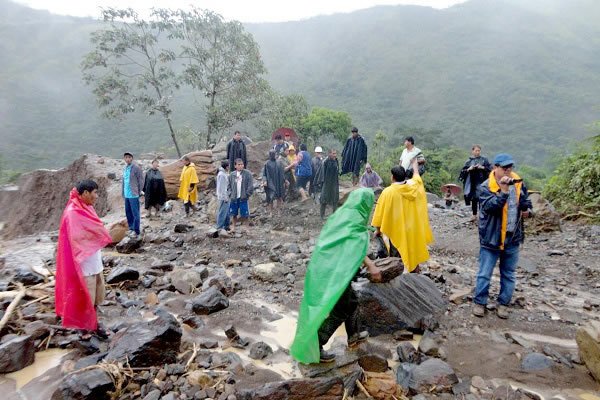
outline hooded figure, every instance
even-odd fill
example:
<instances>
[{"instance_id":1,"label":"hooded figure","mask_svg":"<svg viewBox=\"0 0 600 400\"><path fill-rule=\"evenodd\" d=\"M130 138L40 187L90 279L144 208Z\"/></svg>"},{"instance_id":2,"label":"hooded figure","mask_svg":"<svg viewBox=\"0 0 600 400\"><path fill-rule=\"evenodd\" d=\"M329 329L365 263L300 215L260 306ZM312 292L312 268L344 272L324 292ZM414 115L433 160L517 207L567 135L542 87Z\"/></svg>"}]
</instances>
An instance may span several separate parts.
<instances>
[{"instance_id":1,"label":"hooded figure","mask_svg":"<svg viewBox=\"0 0 600 400\"><path fill-rule=\"evenodd\" d=\"M95 309L82 272L82 262L112 242L112 238L97 215L93 206L85 203L77 189L73 188L70 193L70 197L61 218L56 257L56 269L55 302L56 314L62 318L62 325L67 328L73 328L93 331L97 329L97 318Z\"/></svg>"},{"instance_id":2,"label":"hooded figure","mask_svg":"<svg viewBox=\"0 0 600 400\"><path fill-rule=\"evenodd\" d=\"M418 264L427 261L429 257L427 245L433 241L433 237L429 223L426 192L421 178L418 173L418 167L413 179L405 180L406 172L401 166L392 168L392 176L393 182L390 186L383 190L378 200L371 224L388 237L392 244L398 251L406 268L411 272L416 268ZM401 172L401 177L394 176L394 172ZM413 166L417 166L416 160Z\"/></svg>"},{"instance_id":3,"label":"hooded figure","mask_svg":"<svg viewBox=\"0 0 600 400\"><path fill-rule=\"evenodd\" d=\"M156 207L158 211L159 206L163 206L167 199L166 189L164 179L159 169L153 167L158 164L155 160L152 163L153 166L146 173L144 184L145 202L145 207L148 211L152 207Z\"/></svg>"},{"instance_id":4,"label":"hooded figure","mask_svg":"<svg viewBox=\"0 0 600 400\"><path fill-rule=\"evenodd\" d=\"M321 231L307 269L304 286L304 295L301 303L295 338L289 353L298 361L304 363L315 363L320 361L320 329L342 296L348 289L352 280L363 263L367 253L369 244L368 221L374 202L373 190L361 188L351 192L346 202L329 218Z\"/></svg>"},{"instance_id":5,"label":"hooded figure","mask_svg":"<svg viewBox=\"0 0 600 400\"><path fill-rule=\"evenodd\" d=\"M367 146L362 136L358 135L358 129L354 128L352 130L352 135L346 142L342 152L342 168L341 175L351 172L353 176L353 181L356 180L355 185L358 181L358 178L362 163L367 163Z\"/></svg>"},{"instance_id":6,"label":"hooded figure","mask_svg":"<svg viewBox=\"0 0 600 400\"><path fill-rule=\"evenodd\" d=\"M263 178L266 184L265 191L267 194L267 203L272 203L273 200L282 200L285 194L285 185L284 170L280 163L277 162L277 154L275 150L271 150L269 153L269 159L265 164L263 170Z\"/></svg>"}]
</instances>

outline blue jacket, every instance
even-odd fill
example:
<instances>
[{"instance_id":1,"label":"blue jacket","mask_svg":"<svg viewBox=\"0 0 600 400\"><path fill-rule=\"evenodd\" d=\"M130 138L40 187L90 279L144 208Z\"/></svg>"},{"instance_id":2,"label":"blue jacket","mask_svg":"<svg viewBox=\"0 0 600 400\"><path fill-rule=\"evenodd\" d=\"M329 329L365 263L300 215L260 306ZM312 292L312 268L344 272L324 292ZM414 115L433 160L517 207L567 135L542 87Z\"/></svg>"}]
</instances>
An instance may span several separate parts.
<instances>
[{"instance_id":1,"label":"blue jacket","mask_svg":"<svg viewBox=\"0 0 600 400\"><path fill-rule=\"evenodd\" d=\"M500 192L492 192L489 187L489 178L477 187L477 194L480 203L479 216L479 232L480 246L495 250L501 250L501 244L503 209L508 200L509 194ZM518 207L519 215L518 217L517 228L511 237L506 241L505 246L509 247L521 244L524 240L524 227L520 212L529 210L533 207L528 197L528 192L526 186L522 183Z\"/></svg>"},{"instance_id":2,"label":"blue jacket","mask_svg":"<svg viewBox=\"0 0 600 400\"><path fill-rule=\"evenodd\" d=\"M306 151L302 151L301 153L302 155L302 159L296 168L296 176L303 177L310 177L312 174L311 158L310 154Z\"/></svg>"}]
</instances>

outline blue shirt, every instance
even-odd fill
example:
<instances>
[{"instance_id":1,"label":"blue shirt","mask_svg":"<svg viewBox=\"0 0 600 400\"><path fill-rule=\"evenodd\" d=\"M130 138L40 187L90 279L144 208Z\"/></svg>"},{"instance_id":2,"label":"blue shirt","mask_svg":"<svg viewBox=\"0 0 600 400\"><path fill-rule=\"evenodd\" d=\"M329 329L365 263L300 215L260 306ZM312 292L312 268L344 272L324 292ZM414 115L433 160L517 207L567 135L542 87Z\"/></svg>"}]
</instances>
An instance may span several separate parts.
<instances>
[{"instance_id":1,"label":"blue shirt","mask_svg":"<svg viewBox=\"0 0 600 400\"><path fill-rule=\"evenodd\" d=\"M507 228L507 232L511 232L514 233L517 227L518 215L518 208L517 195L515 186L510 186L509 191L508 205Z\"/></svg>"},{"instance_id":2,"label":"blue shirt","mask_svg":"<svg viewBox=\"0 0 600 400\"><path fill-rule=\"evenodd\" d=\"M124 197L132 199L133 198L137 198L140 196L136 196L132 193L130 184L131 166L132 165L127 165L124 170L123 174L124 190Z\"/></svg>"}]
</instances>

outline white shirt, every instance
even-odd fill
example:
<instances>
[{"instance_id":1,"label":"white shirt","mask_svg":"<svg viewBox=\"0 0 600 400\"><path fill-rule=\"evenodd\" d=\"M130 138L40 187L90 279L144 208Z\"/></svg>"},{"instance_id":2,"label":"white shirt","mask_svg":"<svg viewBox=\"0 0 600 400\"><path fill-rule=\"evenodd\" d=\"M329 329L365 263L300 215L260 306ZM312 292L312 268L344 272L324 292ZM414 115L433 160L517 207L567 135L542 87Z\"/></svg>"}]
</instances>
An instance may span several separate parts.
<instances>
[{"instance_id":1,"label":"white shirt","mask_svg":"<svg viewBox=\"0 0 600 400\"><path fill-rule=\"evenodd\" d=\"M405 169L405 170L409 168L411 164L411 160L415 157L418 156L416 155L422 151L418 148L413 146L413 149L409 151L406 147L401 154L400 161L401 166Z\"/></svg>"},{"instance_id":2,"label":"white shirt","mask_svg":"<svg viewBox=\"0 0 600 400\"><path fill-rule=\"evenodd\" d=\"M103 267L102 259L101 250L99 250L93 254L89 257L82 261L81 265L81 269L84 276L89 276L96 275L102 273Z\"/></svg>"},{"instance_id":3,"label":"white shirt","mask_svg":"<svg viewBox=\"0 0 600 400\"><path fill-rule=\"evenodd\" d=\"M236 177L237 193L237 197L238 199L241 198L242 182L242 175L241 171L236 171Z\"/></svg>"}]
</instances>

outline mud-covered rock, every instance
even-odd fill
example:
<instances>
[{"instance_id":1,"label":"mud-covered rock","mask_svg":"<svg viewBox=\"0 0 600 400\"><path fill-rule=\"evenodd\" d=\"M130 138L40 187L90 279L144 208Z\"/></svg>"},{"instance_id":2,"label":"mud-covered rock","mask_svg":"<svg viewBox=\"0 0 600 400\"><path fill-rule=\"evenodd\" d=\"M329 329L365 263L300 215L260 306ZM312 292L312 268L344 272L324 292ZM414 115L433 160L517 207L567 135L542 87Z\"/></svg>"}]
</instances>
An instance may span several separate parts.
<instances>
[{"instance_id":1,"label":"mud-covered rock","mask_svg":"<svg viewBox=\"0 0 600 400\"><path fill-rule=\"evenodd\" d=\"M176 362L181 342L182 331L176 319L170 314L164 311L160 310L157 313L159 317L149 322L141 322L130 326L115 335L110 344L106 360L127 361L133 367L143 367Z\"/></svg>"},{"instance_id":2,"label":"mud-covered rock","mask_svg":"<svg viewBox=\"0 0 600 400\"><path fill-rule=\"evenodd\" d=\"M222 310L229 307L229 302L228 298L224 295L215 287L210 287L204 292L190 301L192 306L192 310L197 314L202 315L206 315L214 313Z\"/></svg>"},{"instance_id":3,"label":"mud-covered rock","mask_svg":"<svg viewBox=\"0 0 600 400\"><path fill-rule=\"evenodd\" d=\"M192 290L196 288L202 284L202 278L199 272L192 269L184 270L186 269L180 269L173 271L170 275L171 283L180 293L185 294L190 294Z\"/></svg>"},{"instance_id":4,"label":"mud-covered rock","mask_svg":"<svg viewBox=\"0 0 600 400\"><path fill-rule=\"evenodd\" d=\"M260 264L256 265L252 268L252 276L262 281L276 283L285 281L285 276L288 271L282 264L278 263L268 263L264 264Z\"/></svg>"},{"instance_id":5,"label":"mud-covered rock","mask_svg":"<svg viewBox=\"0 0 600 400\"><path fill-rule=\"evenodd\" d=\"M103 370L98 368L82 371L67 375L50 398L53 400L102 400L111 398L108 392L114 390L114 386L113 381L108 373Z\"/></svg>"},{"instance_id":6,"label":"mud-covered rock","mask_svg":"<svg viewBox=\"0 0 600 400\"><path fill-rule=\"evenodd\" d=\"M335 400L340 400L343 396L344 387L342 379L338 378L322 378L318 379L295 379L284 381L268 383L260 388L243 390L239 392L238 400Z\"/></svg>"},{"instance_id":7,"label":"mud-covered rock","mask_svg":"<svg viewBox=\"0 0 600 400\"><path fill-rule=\"evenodd\" d=\"M0 374L8 373L20 370L33 363L35 358L35 347L33 338L28 335L23 335L12 339L0 345Z\"/></svg>"},{"instance_id":8,"label":"mud-covered rock","mask_svg":"<svg viewBox=\"0 0 600 400\"><path fill-rule=\"evenodd\" d=\"M417 274L405 274L387 283L381 283L361 282L353 285L359 301L358 318L362 325L369 330L370 335L386 334L402 329L409 328L425 330L437 324L437 316L444 312L447 304L438 288L428 277Z\"/></svg>"},{"instance_id":9,"label":"mud-covered rock","mask_svg":"<svg viewBox=\"0 0 600 400\"><path fill-rule=\"evenodd\" d=\"M271 347L267 344L263 342L258 342L253 344L252 344L250 348L249 357L253 359L261 360L267 357L272 354L273 354L273 351Z\"/></svg>"},{"instance_id":10,"label":"mud-covered rock","mask_svg":"<svg viewBox=\"0 0 600 400\"><path fill-rule=\"evenodd\" d=\"M383 357L379 355L375 354L367 354L360 357L358 361L359 365L366 371L373 372L386 372L389 367L387 360Z\"/></svg>"}]
</instances>

